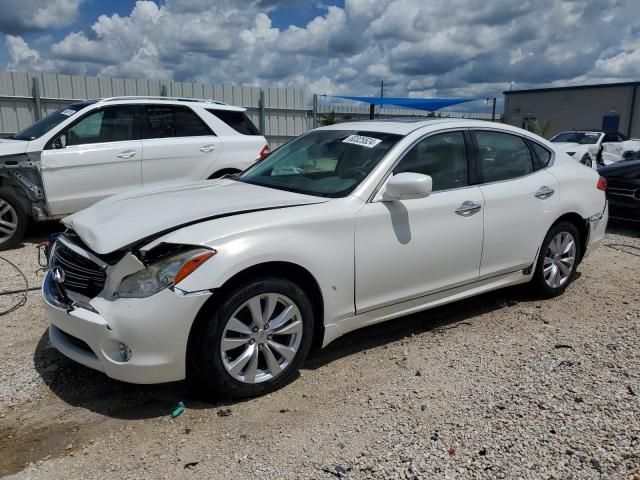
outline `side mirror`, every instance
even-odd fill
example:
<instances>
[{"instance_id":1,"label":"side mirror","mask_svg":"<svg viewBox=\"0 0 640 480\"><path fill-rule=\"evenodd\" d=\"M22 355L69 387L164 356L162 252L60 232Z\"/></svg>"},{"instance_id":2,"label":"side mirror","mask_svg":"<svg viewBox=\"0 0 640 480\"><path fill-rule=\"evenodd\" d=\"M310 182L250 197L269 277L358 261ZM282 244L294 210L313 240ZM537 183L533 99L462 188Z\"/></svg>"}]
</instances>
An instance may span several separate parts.
<instances>
[{"instance_id":1,"label":"side mirror","mask_svg":"<svg viewBox=\"0 0 640 480\"><path fill-rule=\"evenodd\" d=\"M382 201L392 201L413 199L424 198L428 196L432 193L432 176L408 172L404 172L392 176L387 182L382 197Z\"/></svg>"}]
</instances>

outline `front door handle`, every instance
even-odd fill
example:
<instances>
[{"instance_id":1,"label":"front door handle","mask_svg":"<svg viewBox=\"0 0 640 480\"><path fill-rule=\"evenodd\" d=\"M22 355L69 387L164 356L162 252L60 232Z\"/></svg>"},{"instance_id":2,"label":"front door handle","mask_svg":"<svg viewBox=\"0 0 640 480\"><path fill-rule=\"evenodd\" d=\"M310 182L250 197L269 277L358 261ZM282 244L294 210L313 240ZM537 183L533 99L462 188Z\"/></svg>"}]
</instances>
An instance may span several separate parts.
<instances>
[{"instance_id":1,"label":"front door handle","mask_svg":"<svg viewBox=\"0 0 640 480\"><path fill-rule=\"evenodd\" d=\"M131 158L136 155L136 151L132 150L128 150L130 151L124 151L118 154L117 157L123 159L127 159Z\"/></svg>"},{"instance_id":2,"label":"front door handle","mask_svg":"<svg viewBox=\"0 0 640 480\"><path fill-rule=\"evenodd\" d=\"M554 193L554 189L551 188L546 186L542 186L534 195L535 197L539 199L544 200L551 197Z\"/></svg>"},{"instance_id":3,"label":"front door handle","mask_svg":"<svg viewBox=\"0 0 640 480\"><path fill-rule=\"evenodd\" d=\"M200 151L204 153L207 153L212 151L215 150L216 146L217 145L211 144L209 145L205 145L201 147L200 146Z\"/></svg>"},{"instance_id":4,"label":"front door handle","mask_svg":"<svg viewBox=\"0 0 640 480\"><path fill-rule=\"evenodd\" d=\"M473 215L478 212L479 212L482 207L480 204L470 201L464 201L454 212L459 215L464 217L468 217Z\"/></svg>"}]
</instances>

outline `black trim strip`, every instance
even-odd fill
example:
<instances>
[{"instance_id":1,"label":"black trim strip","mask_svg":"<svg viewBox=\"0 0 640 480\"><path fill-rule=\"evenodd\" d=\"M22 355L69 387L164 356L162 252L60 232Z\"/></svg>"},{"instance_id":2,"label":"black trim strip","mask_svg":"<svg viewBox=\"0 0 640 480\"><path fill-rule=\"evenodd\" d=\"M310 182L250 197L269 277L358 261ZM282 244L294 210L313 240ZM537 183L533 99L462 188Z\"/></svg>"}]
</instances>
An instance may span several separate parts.
<instances>
[{"instance_id":1,"label":"black trim strip","mask_svg":"<svg viewBox=\"0 0 640 480\"><path fill-rule=\"evenodd\" d=\"M128 250L139 250L140 247L154 240L177 230L194 225L216 219L251 213L302 206L316 204L325 202L315 202L311 203L306 203L280 206L259 208L254 209L230 212L201 218L180 224L174 226L147 236L132 243L122 247L117 251Z\"/></svg>"}]
</instances>

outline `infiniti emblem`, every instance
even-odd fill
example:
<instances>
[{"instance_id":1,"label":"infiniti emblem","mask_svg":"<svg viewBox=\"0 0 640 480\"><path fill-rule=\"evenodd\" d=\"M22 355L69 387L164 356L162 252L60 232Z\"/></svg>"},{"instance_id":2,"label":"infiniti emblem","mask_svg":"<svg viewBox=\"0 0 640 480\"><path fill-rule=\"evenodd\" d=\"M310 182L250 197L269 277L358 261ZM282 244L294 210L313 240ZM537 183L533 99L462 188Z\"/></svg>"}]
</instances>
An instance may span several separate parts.
<instances>
[{"instance_id":1,"label":"infiniti emblem","mask_svg":"<svg viewBox=\"0 0 640 480\"><path fill-rule=\"evenodd\" d=\"M59 267L54 267L52 271L52 275L53 279L56 283L60 284L64 283L66 275L63 269Z\"/></svg>"}]
</instances>

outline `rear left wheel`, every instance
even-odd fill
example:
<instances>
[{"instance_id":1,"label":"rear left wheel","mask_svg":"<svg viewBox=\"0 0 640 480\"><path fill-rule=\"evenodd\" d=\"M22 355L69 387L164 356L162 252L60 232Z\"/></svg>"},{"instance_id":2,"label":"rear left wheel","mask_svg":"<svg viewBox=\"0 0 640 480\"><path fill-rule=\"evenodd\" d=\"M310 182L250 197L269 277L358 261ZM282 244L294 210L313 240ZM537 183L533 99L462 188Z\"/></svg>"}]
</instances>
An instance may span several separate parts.
<instances>
[{"instance_id":1,"label":"rear left wheel","mask_svg":"<svg viewBox=\"0 0 640 480\"><path fill-rule=\"evenodd\" d=\"M246 397L263 394L279 388L289 382L296 374L299 366L310 350L313 331L313 313L311 303L305 292L295 284L285 279L269 278L242 285L226 297L217 309L205 313L208 317L199 343L195 369L208 389L232 397Z\"/></svg>"},{"instance_id":2,"label":"rear left wheel","mask_svg":"<svg viewBox=\"0 0 640 480\"><path fill-rule=\"evenodd\" d=\"M562 294L567 287L577 267L581 245L579 232L574 225L568 222L559 222L551 228L544 239L533 278L532 283L544 297L549 298Z\"/></svg>"}]
</instances>

